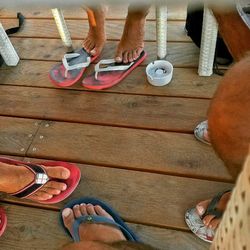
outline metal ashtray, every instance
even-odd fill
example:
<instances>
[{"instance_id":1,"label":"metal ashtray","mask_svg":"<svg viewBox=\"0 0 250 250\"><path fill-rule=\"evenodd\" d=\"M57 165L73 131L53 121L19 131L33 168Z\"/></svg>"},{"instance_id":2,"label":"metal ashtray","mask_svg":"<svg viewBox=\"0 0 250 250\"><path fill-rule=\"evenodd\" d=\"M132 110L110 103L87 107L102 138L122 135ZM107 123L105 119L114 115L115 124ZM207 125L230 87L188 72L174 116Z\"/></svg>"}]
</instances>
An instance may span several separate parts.
<instances>
[{"instance_id":1,"label":"metal ashtray","mask_svg":"<svg viewBox=\"0 0 250 250\"><path fill-rule=\"evenodd\" d=\"M173 73L173 65L169 62L165 60L157 60L147 65L146 70L146 71L148 82L154 86L162 86L167 85L171 81Z\"/></svg>"}]
</instances>

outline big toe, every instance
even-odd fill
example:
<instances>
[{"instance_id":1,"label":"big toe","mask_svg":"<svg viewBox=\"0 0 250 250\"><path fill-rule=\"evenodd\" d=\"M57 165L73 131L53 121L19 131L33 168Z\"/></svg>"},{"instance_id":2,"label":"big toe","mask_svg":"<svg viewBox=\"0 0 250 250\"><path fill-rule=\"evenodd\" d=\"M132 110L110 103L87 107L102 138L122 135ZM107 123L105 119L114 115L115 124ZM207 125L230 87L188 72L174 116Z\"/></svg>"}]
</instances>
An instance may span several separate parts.
<instances>
[{"instance_id":1,"label":"big toe","mask_svg":"<svg viewBox=\"0 0 250 250\"><path fill-rule=\"evenodd\" d=\"M69 178L70 176L70 171L67 169L63 167L46 167L46 170L49 176L49 177L57 179L61 179L65 180Z\"/></svg>"},{"instance_id":2,"label":"big toe","mask_svg":"<svg viewBox=\"0 0 250 250\"><path fill-rule=\"evenodd\" d=\"M210 200L207 200L203 201L197 204L196 207L197 213L200 215L198 216L202 216L205 212L207 209L210 202Z\"/></svg>"},{"instance_id":3,"label":"big toe","mask_svg":"<svg viewBox=\"0 0 250 250\"><path fill-rule=\"evenodd\" d=\"M74 221L74 215L73 210L69 208L65 208L62 212L62 216L65 227L70 231L71 231Z\"/></svg>"}]
</instances>

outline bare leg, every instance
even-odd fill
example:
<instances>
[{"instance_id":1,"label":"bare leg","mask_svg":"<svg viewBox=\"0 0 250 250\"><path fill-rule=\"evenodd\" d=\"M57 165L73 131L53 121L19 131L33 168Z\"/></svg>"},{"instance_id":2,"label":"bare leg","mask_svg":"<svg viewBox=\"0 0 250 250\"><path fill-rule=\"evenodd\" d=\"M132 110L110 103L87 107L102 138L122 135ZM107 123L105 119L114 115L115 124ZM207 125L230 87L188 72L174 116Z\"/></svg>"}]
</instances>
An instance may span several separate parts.
<instances>
[{"instance_id":1,"label":"bare leg","mask_svg":"<svg viewBox=\"0 0 250 250\"><path fill-rule=\"evenodd\" d=\"M140 55L143 50L144 46L144 35L145 31L144 28L147 14L148 14L150 6L146 5L148 6L141 7L130 5L128 11L128 13L122 37L118 45L115 57L116 62L122 62L126 63L131 62L137 59Z\"/></svg>"},{"instance_id":2,"label":"bare leg","mask_svg":"<svg viewBox=\"0 0 250 250\"><path fill-rule=\"evenodd\" d=\"M104 46L106 40L105 27L105 16L107 11L107 7L105 6L100 5L90 10L93 12L91 13L88 8L87 10L86 8L88 15L89 27L89 31L87 37L84 39L83 44L83 48L89 53L94 56L95 55L99 55L101 52ZM95 21L93 24L92 18L92 14L93 13Z\"/></svg>"},{"instance_id":3,"label":"bare leg","mask_svg":"<svg viewBox=\"0 0 250 250\"><path fill-rule=\"evenodd\" d=\"M246 52L250 50L250 30L247 26L243 21L240 16L236 10L237 9L233 10L224 11L220 9L213 9L213 12L215 16L218 23L220 35L221 35L229 50L235 60L238 61L243 58L246 54Z\"/></svg>"}]
</instances>

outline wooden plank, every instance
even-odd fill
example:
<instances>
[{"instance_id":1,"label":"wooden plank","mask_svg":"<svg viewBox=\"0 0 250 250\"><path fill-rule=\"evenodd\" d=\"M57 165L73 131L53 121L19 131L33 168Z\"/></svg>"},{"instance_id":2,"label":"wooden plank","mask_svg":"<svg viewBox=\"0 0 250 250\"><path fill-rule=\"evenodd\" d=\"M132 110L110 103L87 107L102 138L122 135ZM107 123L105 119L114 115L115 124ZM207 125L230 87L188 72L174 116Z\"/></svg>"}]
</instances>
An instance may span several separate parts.
<instances>
[{"instance_id":1,"label":"wooden plank","mask_svg":"<svg viewBox=\"0 0 250 250\"><path fill-rule=\"evenodd\" d=\"M87 92L71 90L51 89L45 89L29 87L21 87L0 85L0 115L53 120L96 124L118 126L171 131L192 132L197 124L201 121L206 119L206 114L209 104L209 100L200 99L180 98L134 95L105 93Z\"/></svg>"},{"instance_id":2,"label":"wooden plank","mask_svg":"<svg viewBox=\"0 0 250 250\"><path fill-rule=\"evenodd\" d=\"M41 39L35 38L31 39L27 38L10 38L19 55L21 59L30 59L52 61L60 61L62 57L66 51L60 39ZM199 53L199 49L192 43L188 43L177 42L173 43L168 43L168 54L166 59L172 63L176 67L197 67L198 63ZM146 60L141 65L146 65L152 61L157 59L156 52L156 44L153 42L145 42L145 50L148 55ZM114 57L117 43L113 41L108 41L103 51L101 56L103 59L112 58ZM74 41L74 47L81 47L81 41Z\"/></svg>"},{"instance_id":3,"label":"wooden plank","mask_svg":"<svg viewBox=\"0 0 250 250\"><path fill-rule=\"evenodd\" d=\"M59 122L43 121L32 142L26 155L30 157L53 159L58 160L62 160L106 166L117 168L132 169L140 171L145 171L208 179L223 181L231 181L231 177L228 173L222 162L218 159L211 148L196 141L192 135L164 132L99 126L95 125L77 124ZM6 151L5 141L11 140L16 133L25 134L23 129L29 126L30 122L34 122L35 126L39 119L35 121L28 119L1 117L1 123L4 128L15 127L17 131L6 133L4 129L1 137L6 140L1 143L0 154L5 154L7 150L9 155L17 155L20 149L13 142ZM17 130L20 121L22 124L21 131Z\"/></svg>"},{"instance_id":4,"label":"wooden plank","mask_svg":"<svg viewBox=\"0 0 250 250\"><path fill-rule=\"evenodd\" d=\"M11 36L13 37L26 37L47 38L60 38L56 25L54 20L29 19L25 21L24 28L19 32ZM184 32L185 23L184 21L172 22L174 21L169 21L167 26L168 30L168 41L191 41L191 39L187 36L185 30ZM87 36L89 27L87 21L77 20L67 20L67 25L69 30L71 34L71 39L76 39L83 40ZM116 20L106 21L106 29L107 39L112 40L120 40L123 30L124 21ZM147 21L145 28L145 41L156 41L156 21ZM17 26L17 19L2 19L1 22L5 29Z\"/></svg>"},{"instance_id":5,"label":"wooden plank","mask_svg":"<svg viewBox=\"0 0 250 250\"><path fill-rule=\"evenodd\" d=\"M91 125L47 121L41 126L27 154L29 157L59 159L84 163L108 166L116 168L134 169L160 173L211 179L227 181L231 179L223 164L216 156L212 148L199 142L191 135L166 132L110 127ZM37 149L34 152L33 148Z\"/></svg>"},{"instance_id":6,"label":"wooden plank","mask_svg":"<svg viewBox=\"0 0 250 250\"><path fill-rule=\"evenodd\" d=\"M134 231L138 233L143 242L150 244L150 245L155 247L160 250L160 249L164 250L168 249L169 250L185 250L189 249L202 250L209 249L210 245L210 244L207 243L198 239L194 234L181 231L165 229L158 228L156 227L142 226L138 224L133 224L129 223L129 225Z\"/></svg>"},{"instance_id":7,"label":"wooden plank","mask_svg":"<svg viewBox=\"0 0 250 250\"><path fill-rule=\"evenodd\" d=\"M58 249L64 245L71 242L71 240L64 232L57 222L58 220L58 212L19 206L10 205L3 203L0 204L8 211L8 224L6 232L1 238L1 249L6 250L13 249L17 250L30 249L48 250ZM208 249L209 245L197 239L193 234L174 230L146 226L128 223L132 229L134 229L144 242L152 245L160 249L166 249L166 247L170 250L177 250L194 249L201 250ZM46 217L46 220L42 219Z\"/></svg>"},{"instance_id":8,"label":"wooden plank","mask_svg":"<svg viewBox=\"0 0 250 250\"><path fill-rule=\"evenodd\" d=\"M17 10L11 9L0 9L0 18L15 18L17 12L21 12L27 19L37 19L35 18L42 19L40 18L48 19L52 19L53 17L50 10L44 8L38 7L33 7L29 9L19 8ZM168 5L168 20L186 20L186 3L180 3L173 5ZM127 14L127 10L128 4L122 4L120 5L114 5L110 6L107 15L107 19L125 19ZM69 8L63 10L65 19L86 19L87 17L86 12L81 8ZM155 8L153 5L146 19L155 19Z\"/></svg>"},{"instance_id":9,"label":"wooden plank","mask_svg":"<svg viewBox=\"0 0 250 250\"><path fill-rule=\"evenodd\" d=\"M138 67L119 84L107 90L103 90L102 92L108 92L130 94L156 95L161 96L193 97L200 98L211 98L213 95L222 76L214 75L210 77L200 77L197 73L197 69L193 68L175 68L173 78L171 84L160 88L154 87L148 83L145 74L145 66L141 67ZM54 66L55 62L21 60L17 67L0 67L0 84L9 85L13 85L37 87L54 87L48 79L48 71ZM84 89L79 82L68 89L85 90ZM86 75L95 69L91 65L86 72Z\"/></svg>"},{"instance_id":10,"label":"wooden plank","mask_svg":"<svg viewBox=\"0 0 250 250\"><path fill-rule=\"evenodd\" d=\"M20 119L4 117L0 117L0 150L1 154L13 154L20 155L24 156L29 147L38 128L40 123L40 121L36 120ZM13 107L10 106L10 108L15 109L15 105L11 106ZM1 102L0 100L0 104L1 106Z\"/></svg>"},{"instance_id":11,"label":"wooden plank","mask_svg":"<svg viewBox=\"0 0 250 250\"><path fill-rule=\"evenodd\" d=\"M82 175L82 179L78 187L68 199L58 204L46 205L42 204L37 206L43 208L57 210L61 209L69 200L76 199L80 197L96 197L105 201L114 207L126 221L145 225L189 231L184 219L185 211L189 208L194 206L198 202L212 197L219 192L231 188L233 184L219 182L172 176L141 172L129 170L116 169L90 165L79 165ZM36 203L28 200L22 200L5 195L0 199L6 202L17 203L29 206L36 206ZM28 159L35 163L35 159Z\"/></svg>"}]
</instances>

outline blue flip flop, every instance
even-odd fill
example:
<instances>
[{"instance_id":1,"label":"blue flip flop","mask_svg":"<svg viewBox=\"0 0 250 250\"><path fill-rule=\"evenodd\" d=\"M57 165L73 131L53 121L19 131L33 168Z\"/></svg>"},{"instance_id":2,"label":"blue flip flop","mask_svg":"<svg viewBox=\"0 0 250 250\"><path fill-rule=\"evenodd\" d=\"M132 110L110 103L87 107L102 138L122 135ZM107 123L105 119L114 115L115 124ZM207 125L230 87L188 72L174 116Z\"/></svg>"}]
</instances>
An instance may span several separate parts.
<instances>
[{"instance_id":1,"label":"blue flip flop","mask_svg":"<svg viewBox=\"0 0 250 250\"><path fill-rule=\"evenodd\" d=\"M84 223L101 224L105 224L109 225L114 226L120 229L128 241L139 242L140 242L139 238L138 237L123 221L119 215L113 208L102 201L94 198L84 197L86 198L81 198L73 200L65 205L65 207L61 210L60 217L60 222L65 231L75 242L79 242L80 241L79 232L79 228L80 224ZM96 215L89 215L80 217L76 219L73 225L73 237L68 230L64 225L62 215L62 211L66 208L70 208L72 209L76 204L80 204L82 203L96 205L98 205L102 207L105 211L111 215L114 220L114 221L108 218Z\"/></svg>"}]
</instances>

